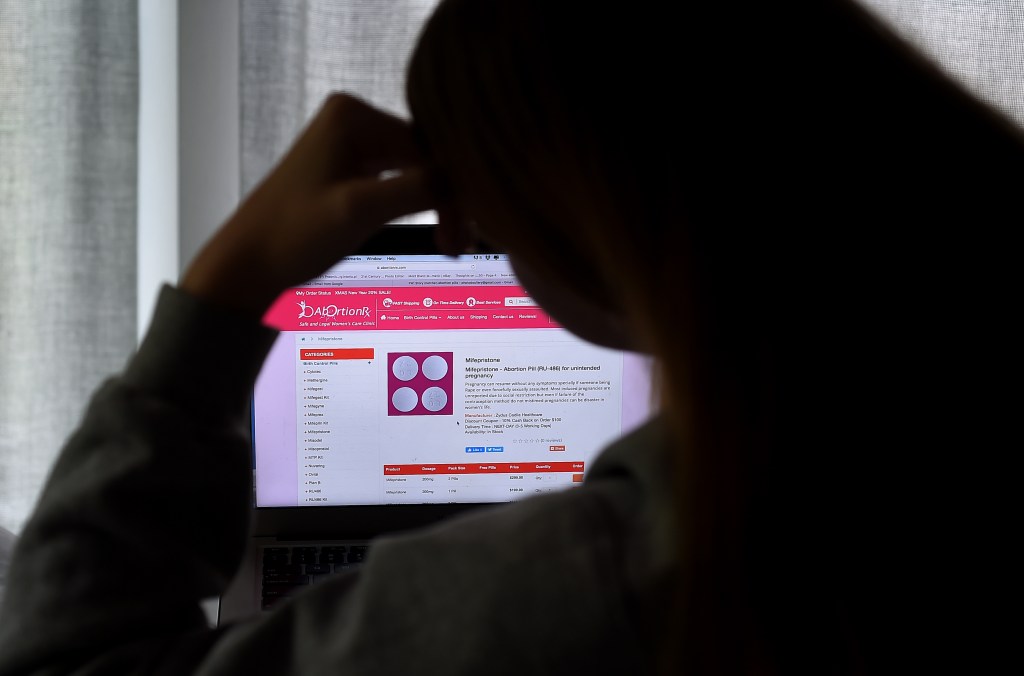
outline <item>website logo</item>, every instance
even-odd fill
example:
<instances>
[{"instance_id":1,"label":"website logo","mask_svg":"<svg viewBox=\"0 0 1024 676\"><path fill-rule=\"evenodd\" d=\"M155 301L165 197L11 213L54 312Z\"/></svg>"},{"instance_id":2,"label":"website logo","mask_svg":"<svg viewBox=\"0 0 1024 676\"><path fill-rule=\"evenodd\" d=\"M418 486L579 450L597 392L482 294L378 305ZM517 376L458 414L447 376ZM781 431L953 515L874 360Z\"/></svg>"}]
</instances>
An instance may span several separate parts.
<instances>
[{"instance_id":1,"label":"website logo","mask_svg":"<svg viewBox=\"0 0 1024 676\"><path fill-rule=\"evenodd\" d=\"M304 300L297 303L300 309L298 317L300 319L318 318L323 319L334 319L340 316L354 316L369 317L369 307L365 306L360 308L341 308L333 304L315 307L306 303Z\"/></svg>"}]
</instances>

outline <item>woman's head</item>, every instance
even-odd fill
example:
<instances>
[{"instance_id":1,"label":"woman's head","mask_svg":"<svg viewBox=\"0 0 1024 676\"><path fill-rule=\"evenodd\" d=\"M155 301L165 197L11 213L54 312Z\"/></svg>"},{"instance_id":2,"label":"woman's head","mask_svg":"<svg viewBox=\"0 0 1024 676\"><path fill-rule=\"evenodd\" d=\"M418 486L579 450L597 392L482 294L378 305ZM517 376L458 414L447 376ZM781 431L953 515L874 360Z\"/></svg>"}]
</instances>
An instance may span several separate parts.
<instances>
[{"instance_id":1,"label":"woman's head","mask_svg":"<svg viewBox=\"0 0 1024 676\"><path fill-rule=\"evenodd\" d=\"M663 138L660 148L649 147L650 132L641 125L655 115L641 113L634 98L623 93L639 56L615 48L625 24L610 7L591 3L538 1L484 2L449 0L441 3L422 34L409 67L408 96L414 123L428 156L446 181L457 217L448 220L442 212L442 228L473 228L472 236L509 253L521 280L545 307L574 331L595 342L649 349L638 336L638 298L649 297L657 287L650 253L668 247L676 186L667 178L675 169L667 154L671 139Z\"/></svg>"},{"instance_id":2,"label":"woman's head","mask_svg":"<svg viewBox=\"0 0 1024 676\"><path fill-rule=\"evenodd\" d=\"M851 511L875 480L870 467L904 451L887 445L886 407L909 419L907 404L934 396L905 364L925 346L939 346L950 314L921 309L922 290L947 274L925 264L943 258L922 252L923 242L954 261L960 253L936 236L935 224L996 222L1000 203L996 167L1019 166L1024 150L1018 134L944 78L851 0L781 3L689 3L681 14L673 3L613 4L579 0L442 0L417 45L408 74L409 107L424 150L449 185L451 202L482 239L512 255L530 286L559 289L554 298L581 298L622 321L631 342L659 359L663 402L678 450L676 522L681 531L679 555L686 661L713 673L788 672L784 665L813 665L808 674L853 662L870 634L859 613L870 611L869 579L858 565L872 548L862 523L883 524ZM915 439L925 427L887 419Z\"/></svg>"},{"instance_id":3,"label":"woman's head","mask_svg":"<svg viewBox=\"0 0 1024 676\"><path fill-rule=\"evenodd\" d=\"M408 69L407 94L414 127L426 155L443 180L449 204L440 210L442 230L472 229L470 236L508 253L521 282L546 310L573 332L598 344L642 350L661 357L684 354L685 337L673 329L686 298L676 290L687 276L681 226L680 190L684 182L679 157L683 126L667 95L675 90L675 59L667 56L673 44L659 37L668 27L651 29L645 16L607 3L537 0L442 0L420 37ZM468 239L448 233L453 241Z\"/></svg>"}]
</instances>

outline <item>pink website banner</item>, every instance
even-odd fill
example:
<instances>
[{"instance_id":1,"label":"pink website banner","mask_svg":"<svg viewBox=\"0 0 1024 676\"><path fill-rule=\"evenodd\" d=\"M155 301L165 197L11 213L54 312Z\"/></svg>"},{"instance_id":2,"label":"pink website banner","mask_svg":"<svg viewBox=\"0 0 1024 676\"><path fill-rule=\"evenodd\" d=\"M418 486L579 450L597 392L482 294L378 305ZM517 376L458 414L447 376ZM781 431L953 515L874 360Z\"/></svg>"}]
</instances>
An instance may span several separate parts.
<instances>
[{"instance_id":1,"label":"pink website banner","mask_svg":"<svg viewBox=\"0 0 1024 676\"><path fill-rule=\"evenodd\" d=\"M262 318L265 325L281 331L416 330L421 329L496 329L559 328L558 324L532 302L523 288L518 286L359 288L308 287L292 289L282 294Z\"/></svg>"}]
</instances>

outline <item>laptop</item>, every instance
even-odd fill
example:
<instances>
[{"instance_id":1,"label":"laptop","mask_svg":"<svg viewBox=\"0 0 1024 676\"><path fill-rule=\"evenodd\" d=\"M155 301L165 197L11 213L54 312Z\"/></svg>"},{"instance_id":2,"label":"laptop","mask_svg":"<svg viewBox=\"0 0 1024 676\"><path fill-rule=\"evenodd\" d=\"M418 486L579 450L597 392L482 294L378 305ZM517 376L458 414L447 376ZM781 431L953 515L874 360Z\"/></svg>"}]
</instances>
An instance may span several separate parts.
<instances>
[{"instance_id":1,"label":"laptop","mask_svg":"<svg viewBox=\"0 0 1024 676\"><path fill-rule=\"evenodd\" d=\"M359 568L377 536L425 526L477 507L578 487L599 451L612 440L645 421L651 412L649 362L641 355L602 348L576 338L539 308L515 277L506 253L484 250L452 258L435 250L432 225L387 226L357 253L301 287L286 291L263 319L281 332L262 368L252 396L253 505L251 537L244 562L227 592L219 599L219 624L261 613L325 578Z\"/></svg>"}]
</instances>

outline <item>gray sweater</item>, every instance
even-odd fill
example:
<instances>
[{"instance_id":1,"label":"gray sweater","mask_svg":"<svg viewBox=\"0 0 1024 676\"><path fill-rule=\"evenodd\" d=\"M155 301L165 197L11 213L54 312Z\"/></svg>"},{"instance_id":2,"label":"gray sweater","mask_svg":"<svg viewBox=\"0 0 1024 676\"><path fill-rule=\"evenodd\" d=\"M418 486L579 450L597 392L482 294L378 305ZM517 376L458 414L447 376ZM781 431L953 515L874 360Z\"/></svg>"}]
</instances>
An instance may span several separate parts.
<instances>
[{"instance_id":1,"label":"gray sweater","mask_svg":"<svg viewBox=\"0 0 1024 676\"><path fill-rule=\"evenodd\" d=\"M199 600L222 593L239 566L247 533L251 480L247 405L253 382L276 334L253 320L207 305L170 286L163 289L150 331L122 374L100 387L52 471L35 512L15 546L0 615L0 675L39 673L294 674L431 674L640 673L651 670L658 614L675 548L663 515L668 513L670 478L656 418L603 451L580 488L469 512L423 530L379 538L360 570L335 575L258 618L210 629Z\"/></svg>"}]
</instances>

